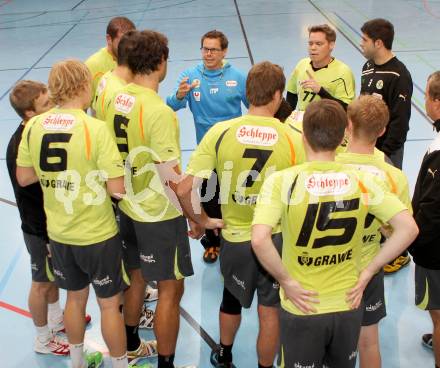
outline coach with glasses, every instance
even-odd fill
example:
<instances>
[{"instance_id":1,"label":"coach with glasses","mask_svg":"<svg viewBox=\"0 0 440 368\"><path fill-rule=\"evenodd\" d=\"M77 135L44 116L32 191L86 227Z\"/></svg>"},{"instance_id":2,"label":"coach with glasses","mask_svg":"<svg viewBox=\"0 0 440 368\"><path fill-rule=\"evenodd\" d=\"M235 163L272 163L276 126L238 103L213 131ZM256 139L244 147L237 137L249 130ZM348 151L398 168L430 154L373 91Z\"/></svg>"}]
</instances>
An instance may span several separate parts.
<instances>
[{"instance_id":1,"label":"coach with glasses","mask_svg":"<svg viewBox=\"0 0 440 368\"><path fill-rule=\"evenodd\" d=\"M183 71L178 78L176 90L167 98L167 104L175 111L185 108L188 104L193 115L196 131L196 140L198 144L211 126L218 122L228 120L242 115L242 103L248 108L245 89L246 83L246 74L232 66L225 58L228 48L228 40L222 32L213 30L203 35L201 39L201 48L202 62L196 66ZM205 249L203 259L208 263L216 262L218 255L219 238L209 231L201 241ZM203 203L206 212L213 217L220 217L220 210L217 202L218 196L218 187L214 196L209 194L205 198L210 200ZM202 197L206 194L207 182L202 187ZM213 185L208 187L216 188L213 180Z\"/></svg>"}]
</instances>

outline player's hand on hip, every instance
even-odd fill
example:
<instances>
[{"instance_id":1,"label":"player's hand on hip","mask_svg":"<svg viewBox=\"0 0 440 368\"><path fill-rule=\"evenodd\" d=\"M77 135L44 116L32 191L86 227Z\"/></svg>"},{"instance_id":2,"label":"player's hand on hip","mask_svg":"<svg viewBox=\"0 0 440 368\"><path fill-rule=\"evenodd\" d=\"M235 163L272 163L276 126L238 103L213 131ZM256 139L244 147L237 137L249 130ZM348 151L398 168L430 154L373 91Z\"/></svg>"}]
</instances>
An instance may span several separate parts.
<instances>
[{"instance_id":1,"label":"player's hand on hip","mask_svg":"<svg viewBox=\"0 0 440 368\"><path fill-rule=\"evenodd\" d=\"M362 271L360 275L357 283L354 288L353 288L347 292L347 301L350 305L352 309L357 309L361 304L364 290L374 275L367 268Z\"/></svg>"},{"instance_id":2,"label":"player's hand on hip","mask_svg":"<svg viewBox=\"0 0 440 368\"><path fill-rule=\"evenodd\" d=\"M210 229L214 231L215 235L219 235L219 229L223 229L225 226L224 221L221 219L208 217L208 218L205 223L204 226L206 229Z\"/></svg>"},{"instance_id":3,"label":"player's hand on hip","mask_svg":"<svg viewBox=\"0 0 440 368\"><path fill-rule=\"evenodd\" d=\"M205 231L204 227L189 219L188 220L188 224L189 222L190 229L188 232L188 236L193 239L200 239L204 233Z\"/></svg>"},{"instance_id":4,"label":"player's hand on hip","mask_svg":"<svg viewBox=\"0 0 440 368\"><path fill-rule=\"evenodd\" d=\"M177 89L176 97L180 100L184 98L190 90L197 86L197 82L195 81L194 81L190 84L188 83L189 77L186 77L182 79L182 80L179 84L178 91Z\"/></svg>"},{"instance_id":5,"label":"player's hand on hip","mask_svg":"<svg viewBox=\"0 0 440 368\"><path fill-rule=\"evenodd\" d=\"M299 282L291 278L287 283L280 284L284 291L285 298L290 300L300 311L306 314L316 313L317 309L312 304L319 304L318 294L316 291L312 291L304 289Z\"/></svg>"}]
</instances>

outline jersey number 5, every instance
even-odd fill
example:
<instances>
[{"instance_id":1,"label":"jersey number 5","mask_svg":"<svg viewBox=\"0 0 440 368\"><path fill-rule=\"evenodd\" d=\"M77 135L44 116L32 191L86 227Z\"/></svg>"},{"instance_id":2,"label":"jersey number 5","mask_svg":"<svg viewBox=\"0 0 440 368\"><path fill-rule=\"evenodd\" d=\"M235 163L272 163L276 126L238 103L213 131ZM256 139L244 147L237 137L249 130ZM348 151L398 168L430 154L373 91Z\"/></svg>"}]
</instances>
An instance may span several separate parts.
<instances>
[{"instance_id":1,"label":"jersey number 5","mask_svg":"<svg viewBox=\"0 0 440 368\"><path fill-rule=\"evenodd\" d=\"M126 129L127 129L129 123L129 119L124 116L120 115L115 115L114 120L114 127L115 135L117 139L119 138L123 139L125 143L117 143L117 146L120 153L127 153L128 155L128 146L127 133Z\"/></svg>"},{"instance_id":2,"label":"jersey number 5","mask_svg":"<svg viewBox=\"0 0 440 368\"><path fill-rule=\"evenodd\" d=\"M355 198L350 200L345 200L337 202L333 201L318 203L313 203L309 204L307 210L300 234L297 241L297 246L307 247L316 221L316 229L321 232L328 230L343 230L342 235L330 235L320 238L316 237L313 242L312 248L320 248L326 246L336 246L346 244L350 242L355 232L357 224L357 217L348 217L331 219L330 214L338 212L348 212L359 208L359 198Z\"/></svg>"},{"instance_id":3,"label":"jersey number 5","mask_svg":"<svg viewBox=\"0 0 440 368\"><path fill-rule=\"evenodd\" d=\"M40 170L48 172L56 172L63 171L67 169L67 151L63 148L50 148L50 143L67 143L70 141L72 134L66 133L58 133L54 134L47 134L43 135L42 140L40 154ZM48 160L51 159L51 162Z\"/></svg>"}]
</instances>

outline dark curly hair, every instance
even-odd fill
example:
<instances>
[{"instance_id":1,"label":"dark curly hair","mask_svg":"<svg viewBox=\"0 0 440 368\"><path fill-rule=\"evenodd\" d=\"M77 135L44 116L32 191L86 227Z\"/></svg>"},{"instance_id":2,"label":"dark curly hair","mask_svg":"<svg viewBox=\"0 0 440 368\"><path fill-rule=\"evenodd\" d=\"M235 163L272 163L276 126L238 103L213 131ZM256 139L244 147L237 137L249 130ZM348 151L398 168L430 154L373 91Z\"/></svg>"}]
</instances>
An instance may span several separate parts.
<instances>
[{"instance_id":1,"label":"dark curly hair","mask_svg":"<svg viewBox=\"0 0 440 368\"><path fill-rule=\"evenodd\" d=\"M160 65L163 61L168 59L169 51L167 37L161 33L149 30L145 30L133 36L134 47L127 51L126 60L127 58L127 65L133 74L150 74L158 70Z\"/></svg>"}]
</instances>

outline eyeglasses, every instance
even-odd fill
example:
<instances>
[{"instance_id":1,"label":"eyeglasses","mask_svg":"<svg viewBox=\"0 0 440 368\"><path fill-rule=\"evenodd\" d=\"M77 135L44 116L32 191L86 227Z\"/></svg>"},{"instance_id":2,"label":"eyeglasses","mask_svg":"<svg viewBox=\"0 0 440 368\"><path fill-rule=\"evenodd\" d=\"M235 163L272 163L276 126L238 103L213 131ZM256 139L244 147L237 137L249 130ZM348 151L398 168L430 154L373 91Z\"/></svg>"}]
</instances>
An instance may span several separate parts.
<instances>
[{"instance_id":1,"label":"eyeglasses","mask_svg":"<svg viewBox=\"0 0 440 368\"><path fill-rule=\"evenodd\" d=\"M210 48L202 47L199 49L203 52L201 53L207 54L209 53L214 54L222 51L222 49L214 48Z\"/></svg>"}]
</instances>

